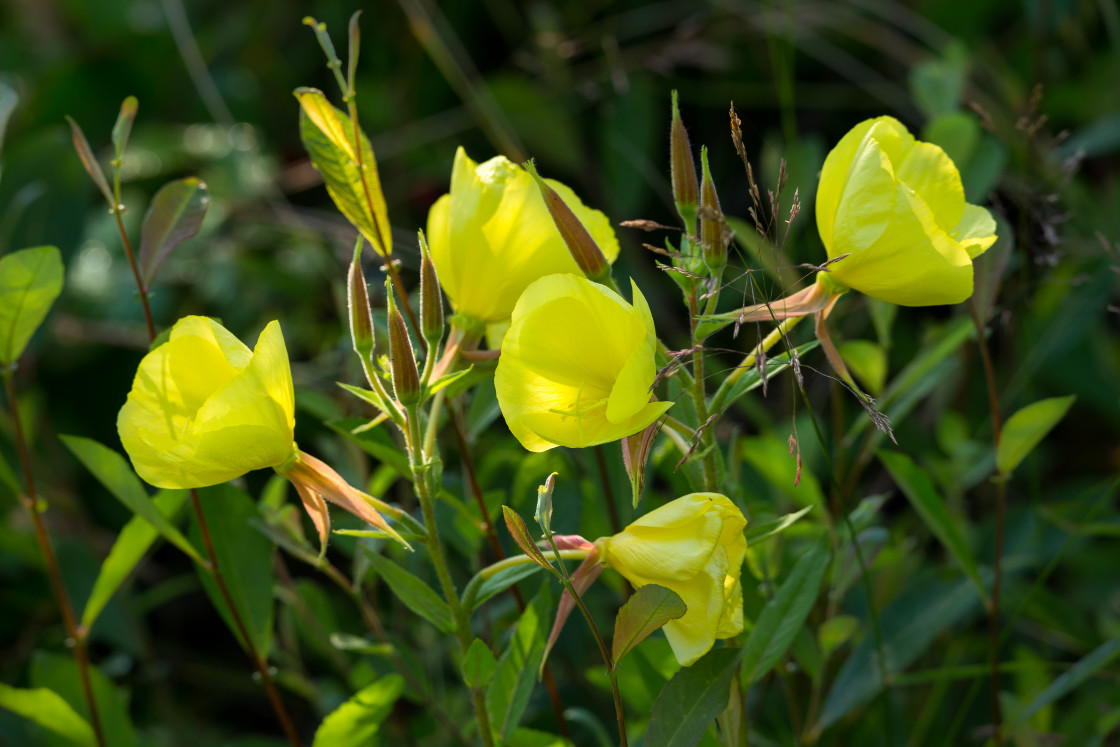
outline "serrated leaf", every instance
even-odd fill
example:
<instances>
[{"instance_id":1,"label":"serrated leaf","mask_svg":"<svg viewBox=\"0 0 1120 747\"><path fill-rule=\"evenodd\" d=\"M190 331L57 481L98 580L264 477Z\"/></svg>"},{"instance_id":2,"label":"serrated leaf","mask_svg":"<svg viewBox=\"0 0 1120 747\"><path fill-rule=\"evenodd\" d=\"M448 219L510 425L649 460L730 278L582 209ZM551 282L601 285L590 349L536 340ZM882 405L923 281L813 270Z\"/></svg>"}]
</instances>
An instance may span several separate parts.
<instances>
[{"instance_id":1,"label":"serrated leaf","mask_svg":"<svg viewBox=\"0 0 1120 747\"><path fill-rule=\"evenodd\" d=\"M67 120L70 125L73 145L85 169L103 195L110 207L115 207L115 201L111 190L99 162L93 152L80 126L71 117L67 116Z\"/></svg>"},{"instance_id":2,"label":"serrated leaf","mask_svg":"<svg viewBox=\"0 0 1120 747\"><path fill-rule=\"evenodd\" d=\"M491 650L482 640L475 638L469 647L461 663L461 671L464 683L470 688L481 688L486 686L490 681L497 667L497 660Z\"/></svg>"},{"instance_id":3,"label":"serrated leaf","mask_svg":"<svg viewBox=\"0 0 1120 747\"><path fill-rule=\"evenodd\" d=\"M693 664L678 671L663 688L654 703L643 743L646 747L695 747L710 724L727 706L732 678L741 660L743 648L717 648L710 651Z\"/></svg>"},{"instance_id":4,"label":"serrated leaf","mask_svg":"<svg viewBox=\"0 0 1120 747\"><path fill-rule=\"evenodd\" d=\"M142 517L134 516L120 532L102 566L82 613L81 623L86 629L90 628L113 595L140 561L159 535L158 530ZM176 521L189 494L184 490L163 490L152 499L156 509L171 522Z\"/></svg>"},{"instance_id":5,"label":"serrated leaf","mask_svg":"<svg viewBox=\"0 0 1120 747\"><path fill-rule=\"evenodd\" d=\"M53 733L80 747L96 747L97 743L94 732L88 722L73 709L61 696L48 688L19 689L0 683L0 707L34 722Z\"/></svg>"},{"instance_id":6,"label":"serrated leaf","mask_svg":"<svg viewBox=\"0 0 1120 747\"><path fill-rule=\"evenodd\" d=\"M450 607L432 588L419 578L382 555L362 545L374 569L387 584L394 595L412 611L434 625L445 634L455 631L455 623Z\"/></svg>"},{"instance_id":7,"label":"serrated leaf","mask_svg":"<svg viewBox=\"0 0 1120 747\"><path fill-rule=\"evenodd\" d=\"M199 567L199 578L211 601L242 645L263 657L267 657L271 643L274 619L272 545L251 523L259 516L255 502L245 493L228 483L198 490L200 502L220 569L226 586L249 635L251 649L245 643L212 574ZM196 520L191 527L192 539L199 543L202 536Z\"/></svg>"},{"instance_id":8,"label":"serrated leaf","mask_svg":"<svg viewBox=\"0 0 1120 747\"><path fill-rule=\"evenodd\" d=\"M688 610L682 598L670 589L654 584L646 584L638 589L619 610L616 616L612 645L612 665L616 670L622 658L640 642L670 621L682 617Z\"/></svg>"},{"instance_id":9,"label":"serrated leaf","mask_svg":"<svg viewBox=\"0 0 1120 747\"><path fill-rule=\"evenodd\" d=\"M957 524L948 511L945 504L928 475L905 454L888 451L879 451L878 457L928 528L954 558L975 585L982 598L987 602L988 594L981 581L977 564Z\"/></svg>"},{"instance_id":10,"label":"serrated leaf","mask_svg":"<svg viewBox=\"0 0 1120 747\"><path fill-rule=\"evenodd\" d=\"M378 744L381 725L391 712L394 704L404 690L404 681L401 676L394 674L383 677L362 689L325 718L315 734L312 747L367 747Z\"/></svg>"},{"instance_id":11,"label":"serrated leaf","mask_svg":"<svg viewBox=\"0 0 1120 747\"><path fill-rule=\"evenodd\" d=\"M799 559L775 595L766 605L758 618L744 647L742 660L745 682L750 683L757 682L769 672L787 650L802 627L818 595L821 582L832 558L828 547L822 541L816 544Z\"/></svg>"},{"instance_id":12,"label":"serrated leaf","mask_svg":"<svg viewBox=\"0 0 1120 747\"><path fill-rule=\"evenodd\" d=\"M356 227L379 254L387 257L392 251L391 231L374 155L366 135L359 131L362 169L358 168L352 127L349 116L331 105L322 92L312 88L299 88L294 93L301 106L300 127L301 139L314 165L322 175L329 194L342 214Z\"/></svg>"},{"instance_id":13,"label":"serrated leaf","mask_svg":"<svg viewBox=\"0 0 1120 747\"><path fill-rule=\"evenodd\" d=\"M146 289L150 288L161 265L166 259L182 242L198 233L210 204L210 198L207 184L195 177L189 177L165 184L153 198L144 219L141 234L139 257L143 281Z\"/></svg>"},{"instance_id":14,"label":"serrated leaf","mask_svg":"<svg viewBox=\"0 0 1120 747\"><path fill-rule=\"evenodd\" d=\"M997 469L1002 476L1010 475L1026 457L1057 424L1066 414L1077 397L1072 396L1052 398L1039 401L1025 407L1013 414L1004 424L997 450L996 459Z\"/></svg>"},{"instance_id":15,"label":"serrated leaf","mask_svg":"<svg viewBox=\"0 0 1120 747\"><path fill-rule=\"evenodd\" d=\"M61 440L106 489L135 514L157 529L165 538L201 565L207 564L195 548L167 519L156 507L129 465L119 453L91 439L76 436L62 435Z\"/></svg>"},{"instance_id":16,"label":"serrated leaf","mask_svg":"<svg viewBox=\"0 0 1120 747\"><path fill-rule=\"evenodd\" d=\"M59 250L52 246L42 246L16 251L0 258L0 364L10 364L19 358L61 291L63 284L63 267Z\"/></svg>"}]
</instances>

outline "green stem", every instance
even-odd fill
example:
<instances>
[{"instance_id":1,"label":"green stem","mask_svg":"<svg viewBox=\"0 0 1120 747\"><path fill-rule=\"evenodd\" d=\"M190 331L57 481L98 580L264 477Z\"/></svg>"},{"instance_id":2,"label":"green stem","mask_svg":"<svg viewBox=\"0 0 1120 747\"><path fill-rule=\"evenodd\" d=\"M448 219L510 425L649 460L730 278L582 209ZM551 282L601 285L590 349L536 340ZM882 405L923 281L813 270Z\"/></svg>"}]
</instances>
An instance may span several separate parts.
<instances>
[{"instance_id":1,"label":"green stem","mask_svg":"<svg viewBox=\"0 0 1120 747\"><path fill-rule=\"evenodd\" d=\"M805 317L801 316L785 319L760 342L727 377L721 384L712 399L710 405L710 412L721 412L726 404L726 400L734 386L745 373L753 368L759 355L768 351L781 340L785 338L786 334Z\"/></svg>"},{"instance_id":2,"label":"green stem","mask_svg":"<svg viewBox=\"0 0 1120 747\"><path fill-rule=\"evenodd\" d=\"M714 433L708 422L709 415L704 388L704 363L701 342L696 336L698 305L696 290L693 288L688 298L691 331L693 367L693 383L690 389L697 415L703 454L702 460L705 491L714 492L718 490L718 478L716 470Z\"/></svg>"},{"instance_id":3,"label":"green stem","mask_svg":"<svg viewBox=\"0 0 1120 747\"><path fill-rule=\"evenodd\" d=\"M18 454L25 484L25 495L19 496L33 523L35 534L73 651L78 668L83 692L90 718L90 723L99 747L107 747L91 682L87 640L88 631L77 622L45 524L42 517L32 471L29 451L22 427L13 380L13 366L7 365L2 369Z\"/></svg>"},{"instance_id":4,"label":"green stem","mask_svg":"<svg viewBox=\"0 0 1120 747\"><path fill-rule=\"evenodd\" d=\"M471 643L469 618L462 606L448 567L436 523L432 493L429 483L430 472L429 465L422 453L422 446L418 406L414 405L407 408L406 418L408 428L406 432L407 444L414 481L414 488L421 506L428 537L429 553L445 598L451 610L456 627L455 631L462 653L466 652ZM493 747L493 736L484 697L481 689L471 687L470 691L481 737L485 747Z\"/></svg>"}]
</instances>

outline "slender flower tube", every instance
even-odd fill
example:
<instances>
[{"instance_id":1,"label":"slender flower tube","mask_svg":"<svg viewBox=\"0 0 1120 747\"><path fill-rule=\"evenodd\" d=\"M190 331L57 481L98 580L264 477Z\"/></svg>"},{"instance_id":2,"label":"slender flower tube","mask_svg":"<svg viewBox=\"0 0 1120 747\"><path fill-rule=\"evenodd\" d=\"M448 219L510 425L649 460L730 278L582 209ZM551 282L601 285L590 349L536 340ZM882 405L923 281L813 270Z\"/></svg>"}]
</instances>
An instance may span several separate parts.
<instances>
[{"instance_id":1,"label":"slender flower tube","mask_svg":"<svg viewBox=\"0 0 1120 747\"><path fill-rule=\"evenodd\" d=\"M959 303L970 297L973 287L972 260L996 241L994 220L986 209L966 203L958 169L939 146L917 141L898 120L884 116L857 124L828 155L822 169L816 203L816 217L820 236L830 259L848 255L829 266L833 280L872 297L907 307Z\"/></svg>"},{"instance_id":2,"label":"slender flower tube","mask_svg":"<svg viewBox=\"0 0 1120 747\"><path fill-rule=\"evenodd\" d=\"M372 506L367 496L344 482L329 466L299 450L294 441L294 392L287 351L278 321L271 321L261 333L253 352L213 319L191 315L180 320L172 327L168 341L148 353L141 361L126 402L118 416L118 433L137 473L155 487L179 489L200 488L225 482L257 469L272 467L292 481L319 532L324 548L329 530L329 519L323 499L330 500L404 543Z\"/></svg>"},{"instance_id":3,"label":"slender flower tube","mask_svg":"<svg viewBox=\"0 0 1120 747\"><path fill-rule=\"evenodd\" d=\"M633 306L608 288L573 274L546 275L527 287L513 311L511 326L506 334L494 380L498 401L509 429L527 450L541 452L559 445L578 448L609 442L640 432L670 408L673 403L652 401L650 391L656 375L654 356L656 337L649 306L633 282Z\"/></svg>"},{"instance_id":4,"label":"slender flower tube","mask_svg":"<svg viewBox=\"0 0 1120 747\"><path fill-rule=\"evenodd\" d=\"M740 577L747 544L743 532L747 522L738 508L725 496L714 493L693 493L670 502L636 520L620 533L595 542L601 566L618 571L636 588L652 583L669 588L683 599L687 607L685 616L665 624L664 630L675 656L683 666L689 666L711 649L715 640L736 636L743 631L743 601Z\"/></svg>"},{"instance_id":5,"label":"slender flower tube","mask_svg":"<svg viewBox=\"0 0 1120 747\"><path fill-rule=\"evenodd\" d=\"M427 235L433 260L442 287L456 313L488 325L508 322L515 305L525 288L542 276L558 273L582 274L552 218L539 189L528 172L501 156L477 165L460 147L455 157L449 194L440 197L429 211ZM606 215L583 205L571 189L553 180L545 180L569 207L594 240L609 263L615 261L620 247Z\"/></svg>"}]
</instances>

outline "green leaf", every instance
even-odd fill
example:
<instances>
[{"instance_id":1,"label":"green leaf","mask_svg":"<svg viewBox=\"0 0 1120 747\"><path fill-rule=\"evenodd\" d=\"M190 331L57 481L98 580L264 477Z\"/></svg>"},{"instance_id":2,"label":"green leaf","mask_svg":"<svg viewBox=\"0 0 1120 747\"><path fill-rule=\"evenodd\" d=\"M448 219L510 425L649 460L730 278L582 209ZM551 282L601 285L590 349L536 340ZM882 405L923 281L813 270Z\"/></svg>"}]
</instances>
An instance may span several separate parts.
<instances>
[{"instance_id":1,"label":"green leaf","mask_svg":"<svg viewBox=\"0 0 1120 747\"><path fill-rule=\"evenodd\" d=\"M387 583L393 594L411 610L435 626L444 633L452 633L455 629L455 623L450 607L434 590L418 577L363 544L362 549L366 551L371 564L380 577Z\"/></svg>"},{"instance_id":2,"label":"green leaf","mask_svg":"<svg viewBox=\"0 0 1120 747\"><path fill-rule=\"evenodd\" d=\"M812 510L813 506L809 505L796 512L778 518L774 520L761 523L748 527L744 534L748 545L755 545L768 539L782 532L802 518Z\"/></svg>"},{"instance_id":3,"label":"green leaf","mask_svg":"<svg viewBox=\"0 0 1120 747\"><path fill-rule=\"evenodd\" d=\"M85 169L111 208L115 208L115 201L111 190L99 162L93 152L80 126L71 117L67 116L67 120L70 125L73 145Z\"/></svg>"},{"instance_id":4,"label":"green leaf","mask_svg":"<svg viewBox=\"0 0 1120 747\"><path fill-rule=\"evenodd\" d=\"M18 359L61 291L63 283L63 267L59 250L52 246L41 246L17 251L0 258L0 364L10 364Z\"/></svg>"},{"instance_id":5,"label":"green leaf","mask_svg":"<svg viewBox=\"0 0 1120 747\"><path fill-rule=\"evenodd\" d=\"M207 563L192 544L179 532L155 506L129 465L119 453L91 439L76 436L62 435L61 440L82 463L102 484L111 493L135 514L153 526L169 541L202 566Z\"/></svg>"},{"instance_id":6,"label":"green leaf","mask_svg":"<svg viewBox=\"0 0 1120 747\"><path fill-rule=\"evenodd\" d=\"M507 506L502 506L503 514L507 528L516 543L526 555L543 567L555 573L553 566L546 560L532 538L524 521L514 510Z\"/></svg>"},{"instance_id":7,"label":"green leaf","mask_svg":"<svg viewBox=\"0 0 1120 747\"><path fill-rule=\"evenodd\" d=\"M963 171L966 165L970 163L979 143L981 131L977 118L969 112L954 111L939 116L927 124L922 131L922 140L940 146L958 168Z\"/></svg>"},{"instance_id":8,"label":"green leaf","mask_svg":"<svg viewBox=\"0 0 1120 747\"><path fill-rule=\"evenodd\" d=\"M159 535L159 531L140 516L134 516L121 531L103 565L83 610L81 622L89 630L113 595L140 561ZM184 490L163 490L154 497L153 502L157 510L170 522L175 522L189 494Z\"/></svg>"},{"instance_id":9,"label":"green leaf","mask_svg":"<svg viewBox=\"0 0 1120 747\"><path fill-rule=\"evenodd\" d=\"M930 574L911 578L905 591L882 611L879 618L885 660L882 664L888 676L899 675L926 651L941 633L955 625L968 614L978 609L980 600L973 582L964 579L947 583ZM811 729L808 736L813 737L845 716L855 708L873 698L883 687L875 642L868 623L863 623L867 634L841 667L825 699L818 722Z\"/></svg>"},{"instance_id":10,"label":"green leaf","mask_svg":"<svg viewBox=\"0 0 1120 747\"><path fill-rule=\"evenodd\" d=\"M852 340L840 343L837 347L841 357L851 372L867 389L871 394L878 396L885 384L887 373L887 358L885 350L878 344L865 340Z\"/></svg>"},{"instance_id":11,"label":"green leaf","mask_svg":"<svg viewBox=\"0 0 1120 747\"><path fill-rule=\"evenodd\" d=\"M1014 726L1029 720L1035 713L1053 703L1077 687L1097 671L1108 664L1120 654L1120 638L1115 638L1100 646L1059 676L1041 692L1021 711L1014 715L1010 721L1009 726Z\"/></svg>"},{"instance_id":12,"label":"green leaf","mask_svg":"<svg viewBox=\"0 0 1120 747\"><path fill-rule=\"evenodd\" d=\"M248 495L228 483L199 490L199 499L223 579L239 615L247 631L253 651L267 658L271 642L274 615L272 545L251 523L258 515L256 504ZM248 650L213 575L200 566L198 571L201 582L213 604L242 645ZM201 532L196 520L191 527L191 538L197 543L201 543Z\"/></svg>"},{"instance_id":13,"label":"green leaf","mask_svg":"<svg viewBox=\"0 0 1120 747\"><path fill-rule=\"evenodd\" d=\"M687 610L685 603L678 594L667 588L654 584L646 584L638 589L619 610L616 616L612 645L612 655L613 667L617 669L622 658L640 642L670 621L683 617Z\"/></svg>"},{"instance_id":14,"label":"green leaf","mask_svg":"<svg viewBox=\"0 0 1120 747\"><path fill-rule=\"evenodd\" d=\"M464 683L470 688L481 688L486 686L490 681L497 667L497 660L491 650L481 639L475 638L465 654L461 663L461 671Z\"/></svg>"},{"instance_id":15,"label":"green leaf","mask_svg":"<svg viewBox=\"0 0 1120 747\"><path fill-rule=\"evenodd\" d=\"M120 159L126 146L138 109L138 101L136 97L130 95L122 103L117 120L111 132L111 139L115 149L116 159Z\"/></svg>"},{"instance_id":16,"label":"green leaf","mask_svg":"<svg viewBox=\"0 0 1120 747\"><path fill-rule=\"evenodd\" d=\"M59 654L36 651L31 658L30 681L32 686L46 688L56 693L67 702L76 714L88 722L89 712L77 663L71 655ZM97 667L90 664L88 671L106 745L114 747L136 747L137 741L127 708L127 699L124 692L110 681Z\"/></svg>"},{"instance_id":17,"label":"green leaf","mask_svg":"<svg viewBox=\"0 0 1120 747\"><path fill-rule=\"evenodd\" d=\"M404 679L398 675L394 674L385 676L362 689L325 718L315 734L312 747L368 747L380 743L379 735L382 723L391 712L394 704L404 690Z\"/></svg>"},{"instance_id":18,"label":"green leaf","mask_svg":"<svg viewBox=\"0 0 1120 747\"><path fill-rule=\"evenodd\" d=\"M643 743L645 747L692 747L697 744L710 724L727 706L732 678L743 656L743 648L717 648L710 651L693 664L678 671L661 691L654 703Z\"/></svg>"},{"instance_id":19,"label":"green leaf","mask_svg":"<svg viewBox=\"0 0 1120 747\"><path fill-rule=\"evenodd\" d=\"M2 82L0 82L0 153L2 153L3 144L7 125L9 118L19 102L19 98L16 92Z\"/></svg>"},{"instance_id":20,"label":"green leaf","mask_svg":"<svg viewBox=\"0 0 1120 747\"><path fill-rule=\"evenodd\" d=\"M545 585L522 614L512 635L508 646L499 659L497 668L486 692L486 704L491 717L491 726L503 742L514 732L529 702L545 647L547 616L552 603L549 587Z\"/></svg>"},{"instance_id":21,"label":"green leaf","mask_svg":"<svg viewBox=\"0 0 1120 747\"><path fill-rule=\"evenodd\" d=\"M1004 425L996 455L996 465L1000 475L1009 476L1023 460L1060 421L1066 414L1077 397L1072 396L1045 399L1024 407L1009 418Z\"/></svg>"},{"instance_id":22,"label":"green leaf","mask_svg":"<svg viewBox=\"0 0 1120 747\"><path fill-rule=\"evenodd\" d=\"M909 82L914 101L928 120L955 111L959 106L970 66L966 49L962 42L954 39L947 44L942 58L927 61L914 66L910 71Z\"/></svg>"},{"instance_id":23,"label":"green leaf","mask_svg":"<svg viewBox=\"0 0 1120 747\"><path fill-rule=\"evenodd\" d=\"M743 373L734 383L729 379L724 380L713 396L710 409L722 411L726 409L738 399L762 385L762 377L757 367ZM787 369L792 361L790 353L787 351L779 355L766 358L766 376L768 380ZM794 348L799 359L819 346L819 342L813 341Z\"/></svg>"},{"instance_id":24,"label":"green leaf","mask_svg":"<svg viewBox=\"0 0 1120 747\"><path fill-rule=\"evenodd\" d=\"M746 683L757 682L769 672L787 650L802 627L817 597L820 585L831 559L830 551L825 543L821 540L801 556L775 595L766 605L757 620L743 649L743 669Z\"/></svg>"},{"instance_id":25,"label":"green leaf","mask_svg":"<svg viewBox=\"0 0 1120 747\"><path fill-rule=\"evenodd\" d=\"M34 722L44 728L74 744L84 747L96 747L97 743L94 732L87 721L81 716L60 696L51 690L45 688L25 689L16 688L0 683L0 707Z\"/></svg>"},{"instance_id":26,"label":"green leaf","mask_svg":"<svg viewBox=\"0 0 1120 747\"><path fill-rule=\"evenodd\" d=\"M311 88L298 88L294 93L301 106L300 127L301 138L314 166L322 174L329 194L342 214L356 227L379 254L387 257L392 251L391 231L374 155L366 135L359 131L363 169L358 168L351 121L348 115L332 106L321 91Z\"/></svg>"},{"instance_id":27,"label":"green leaf","mask_svg":"<svg viewBox=\"0 0 1120 747\"><path fill-rule=\"evenodd\" d=\"M982 598L987 602L988 594L981 581L977 564L956 522L949 513L944 502L927 473L905 454L889 451L879 451L878 457L915 510L933 534L956 560L963 570L975 585Z\"/></svg>"},{"instance_id":28,"label":"green leaf","mask_svg":"<svg viewBox=\"0 0 1120 747\"><path fill-rule=\"evenodd\" d=\"M139 254L142 278L146 289L150 288L161 265L180 243L198 233L210 204L210 198L207 184L196 177L189 177L165 184L153 198L143 221Z\"/></svg>"},{"instance_id":29,"label":"green leaf","mask_svg":"<svg viewBox=\"0 0 1120 747\"><path fill-rule=\"evenodd\" d=\"M508 567L498 571L489 577L484 577L480 574L476 574L468 584L463 593L462 604L469 613L494 596L504 591L515 584L533 575L541 570L541 566L534 564L522 564Z\"/></svg>"}]
</instances>

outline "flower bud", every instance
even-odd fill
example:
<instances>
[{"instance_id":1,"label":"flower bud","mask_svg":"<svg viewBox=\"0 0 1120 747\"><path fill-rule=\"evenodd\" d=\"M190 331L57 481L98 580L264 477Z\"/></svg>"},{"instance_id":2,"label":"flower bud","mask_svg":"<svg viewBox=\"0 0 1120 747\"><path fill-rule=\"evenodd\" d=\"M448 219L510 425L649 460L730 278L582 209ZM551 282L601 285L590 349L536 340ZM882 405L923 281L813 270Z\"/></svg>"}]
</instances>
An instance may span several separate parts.
<instances>
[{"instance_id":1,"label":"flower bud","mask_svg":"<svg viewBox=\"0 0 1120 747\"><path fill-rule=\"evenodd\" d=\"M423 231L419 231L419 241L422 255L420 271L420 324L422 333L429 346L429 355L433 355L443 335L444 329L444 310L442 294L437 273L431 257Z\"/></svg>"},{"instance_id":2,"label":"flower bud","mask_svg":"<svg viewBox=\"0 0 1120 747\"><path fill-rule=\"evenodd\" d=\"M830 259L843 258L829 265L831 279L879 300L906 306L920 306L959 303L971 296L973 288L972 259L987 250L996 240L994 220L986 209L966 203L959 173L951 159L936 145L917 141L899 121L885 116L858 123L828 155L822 169L816 201L816 218L820 236Z\"/></svg>"},{"instance_id":3,"label":"flower bud","mask_svg":"<svg viewBox=\"0 0 1120 747\"><path fill-rule=\"evenodd\" d=\"M672 120L670 140L671 150L671 180L674 199L678 213L684 222L688 232L692 233L694 229L698 203L697 180L695 166L687 133L680 116L677 91L673 90L672 95Z\"/></svg>"},{"instance_id":4,"label":"flower bud","mask_svg":"<svg viewBox=\"0 0 1120 747\"><path fill-rule=\"evenodd\" d=\"M348 306L350 326L353 348L364 363L371 362L375 348L375 338L367 287L360 263L362 240L360 236L348 274Z\"/></svg>"},{"instance_id":5,"label":"flower bud","mask_svg":"<svg viewBox=\"0 0 1120 747\"><path fill-rule=\"evenodd\" d=\"M528 286L514 310L511 325L505 336L494 380L498 402L509 429L525 448L538 453L559 445L577 448L614 441L642 430L670 408L673 402L650 402L650 390L656 375L654 356L656 337L649 306L633 283L633 306L607 287L575 275L549 275Z\"/></svg>"},{"instance_id":6,"label":"flower bud","mask_svg":"<svg viewBox=\"0 0 1120 747\"><path fill-rule=\"evenodd\" d=\"M700 203L700 236L704 261L713 276L718 276L726 266L727 258L727 237L724 228L725 223L714 184L710 172L708 160L708 151L706 146L701 148L702 175Z\"/></svg>"},{"instance_id":7,"label":"flower bud","mask_svg":"<svg viewBox=\"0 0 1120 747\"><path fill-rule=\"evenodd\" d=\"M725 496L714 493L693 493L670 502L636 520L619 534L596 541L601 565L619 572L636 588L652 583L671 589L683 599L687 608L685 615L666 624L663 629L676 658L684 666L690 665L710 650L715 640L736 636L743 631L743 599L740 578L747 545L743 532L747 522L736 505Z\"/></svg>"},{"instance_id":8,"label":"flower bud","mask_svg":"<svg viewBox=\"0 0 1120 747\"><path fill-rule=\"evenodd\" d=\"M606 284L610 277L610 265L594 240L572 210L555 191L539 175L532 160L523 165L535 180L550 215L574 260L584 274L593 281Z\"/></svg>"},{"instance_id":9,"label":"flower bud","mask_svg":"<svg viewBox=\"0 0 1120 747\"><path fill-rule=\"evenodd\" d=\"M412 344L404 319L396 305L392 287L387 279L386 286L386 293L388 308L388 318L390 371L395 395L402 405L409 406L417 404L420 400L421 392L418 369Z\"/></svg>"}]
</instances>

